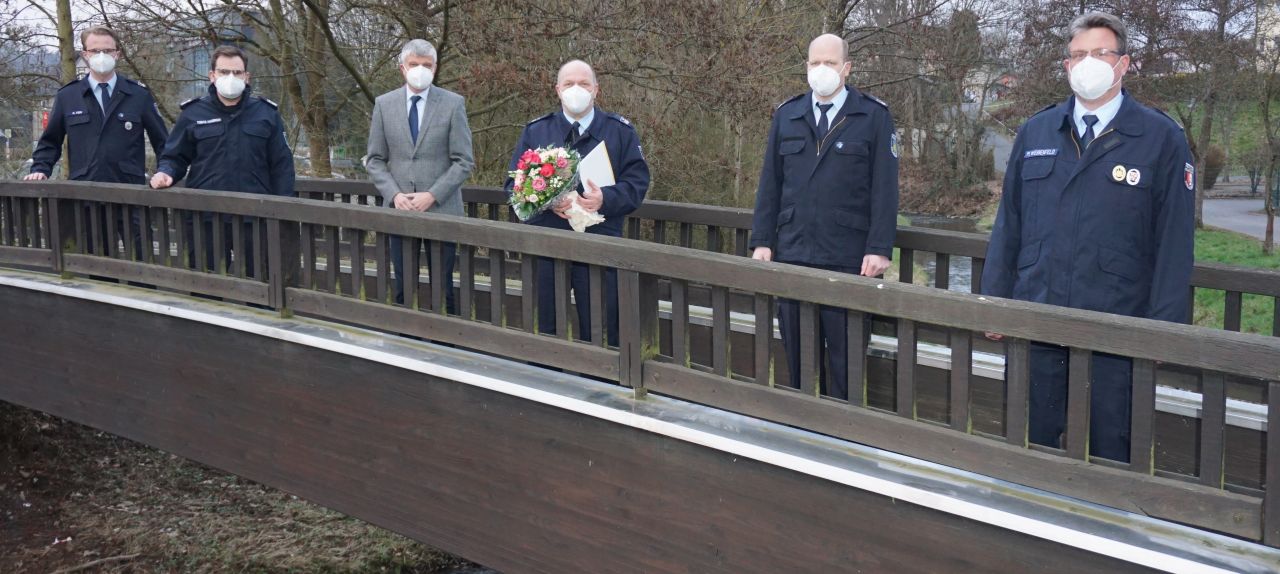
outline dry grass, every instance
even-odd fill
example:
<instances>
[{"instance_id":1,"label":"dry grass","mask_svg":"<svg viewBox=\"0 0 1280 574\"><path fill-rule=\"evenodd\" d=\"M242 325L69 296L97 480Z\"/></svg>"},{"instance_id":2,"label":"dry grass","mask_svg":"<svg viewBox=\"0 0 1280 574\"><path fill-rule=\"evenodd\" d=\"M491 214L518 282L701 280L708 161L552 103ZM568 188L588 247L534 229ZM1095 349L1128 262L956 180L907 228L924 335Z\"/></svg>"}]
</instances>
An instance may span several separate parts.
<instances>
[{"instance_id":1,"label":"dry grass","mask_svg":"<svg viewBox=\"0 0 1280 574\"><path fill-rule=\"evenodd\" d=\"M126 440L0 402L0 562L0 572L52 572L103 560L85 572L160 572L437 573L470 566L466 562L390 532L319 507L282 492Z\"/></svg>"}]
</instances>

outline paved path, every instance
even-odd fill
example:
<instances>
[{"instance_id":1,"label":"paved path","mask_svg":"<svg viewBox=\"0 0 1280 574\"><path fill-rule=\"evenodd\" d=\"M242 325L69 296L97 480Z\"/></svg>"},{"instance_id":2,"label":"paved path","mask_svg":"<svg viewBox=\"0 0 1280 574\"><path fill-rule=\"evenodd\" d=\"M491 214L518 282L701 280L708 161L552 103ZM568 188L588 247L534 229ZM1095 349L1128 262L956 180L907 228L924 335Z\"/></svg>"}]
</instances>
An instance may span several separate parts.
<instances>
[{"instance_id":1,"label":"paved path","mask_svg":"<svg viewBox=\"0 0 1280 574\"><path fill-rule=\"evenodd\" d=\"M1266 217L1260 212L1263 208L1263 199L1205 199L1204 204L1204 220L1206 225L1217 227L1246 234L1261 240L1265 235Z\"/></svg>"}]
</instances>

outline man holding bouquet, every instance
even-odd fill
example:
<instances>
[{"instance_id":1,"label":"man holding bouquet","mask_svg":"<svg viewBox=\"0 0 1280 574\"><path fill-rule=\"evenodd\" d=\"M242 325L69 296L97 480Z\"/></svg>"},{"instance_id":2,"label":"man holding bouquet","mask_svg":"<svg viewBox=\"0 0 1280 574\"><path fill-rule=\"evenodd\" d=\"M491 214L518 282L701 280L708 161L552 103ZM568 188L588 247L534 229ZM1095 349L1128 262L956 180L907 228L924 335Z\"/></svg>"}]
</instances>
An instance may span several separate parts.
<instances>
[{"instance_id":1,"label":"man holding bouquet","mask_svg":"<svg viewBox=\"0 0 1280 574\"><path fill-rule=\"evenodd\" d=\"M600 145L605 146L613 171L615 185L601 186L590 180L580 182L576 202L581 208L604 217L604 221L586 228L587 233L621 237L626 216L640 206L649 187L650 173L642 152L638 135L628 120L619 115L606 112L593 105L599 90L594 70L584 61L574 60L563 65L558 73L555 87L561 102L561 110L539 117L526 125L513 151L508 171L516 171L527 151L551 147L563 147L585 157ZM538 324L540 332L555 334L554 261L543 258L538 262ZM576 305L580 338L590 340L589 272L586 265L573 264L571 286ZM607 269L605 275L605 325L609 344L618 345L618 321L616 269ZM573 200L564 199L525 220L530 224L567 230L571 229L566 213L573 205ZM504 188L511 193L516 182L509 177Z\"/></svg>"}]
</instances>

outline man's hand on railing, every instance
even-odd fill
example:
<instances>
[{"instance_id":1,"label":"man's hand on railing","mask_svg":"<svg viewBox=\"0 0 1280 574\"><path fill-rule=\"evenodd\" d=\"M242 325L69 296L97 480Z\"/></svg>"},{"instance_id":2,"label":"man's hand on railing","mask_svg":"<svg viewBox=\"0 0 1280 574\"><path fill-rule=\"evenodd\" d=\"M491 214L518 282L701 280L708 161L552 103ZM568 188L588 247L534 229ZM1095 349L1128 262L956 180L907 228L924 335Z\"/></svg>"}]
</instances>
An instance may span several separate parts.
<instances>
[{"instance_id":1,"label":"man's hand on railing","mask_svg":"<svg viewBox=\"0 0 1280 574\"><path fill-rule=\"evenodd\" d=\"M412 209L422 212L425 212L431 208L435 203L434 195L429 192L419 192L417 193L410 194L410 201L412 205Z\"/></svg>"},{"instance_id":2,"label":"man's hand on railing","mask_svg":"<svg viewBox=\"0 0 1280 574\"><path fill-rule=\"evenodd\" d=\"M868 254L864 256L861 269L861 275L868 277L877 277L890 267L890 262L888 258L880 255Z\"/></svg>"},{"instance_id":3,"label":"man's hand on railing","mask_svg":"<svg viewBox=\"0 0 1280 574\"><path fill-rule=\"evenodd\" d=\"M173 184L173 178L169 174L162 172L157 172L152 177L150 181L150 186L154 189L163 189L169 187Z\"/></svg>"},{"instance_id":4,"label":"man's hand on railing","mask_svg":"<svg viewBox=\"0 0 1280 574\"><path fill-rule=\"evenodd\" d=\"M413 203L410 194L402 193L397 193L393 198L393 204L395 209L406 210L414 210Z\"/></svg>"},{"instance_id":5,"label":"man's hand on railing","mask_svg":"<svg viewBox=\"0 0 1280 574\"><path fill-rule=\"evenodd\" d=\"M772 250L767 247L758 247L754 249L751 259L763 261L772 261Z\"/></svg>"},{"instance_id":6,"label":"man's hand on railing","mask_svg":"<svg viewBox=\"0 0 1280 574\"><path fill-rule=\"evenodd\" d=\"M43 180L47 179L46 173L38 172L34 172L25 176L22 180L29 181L34 181Z\"/></svg>"}]
</instances>

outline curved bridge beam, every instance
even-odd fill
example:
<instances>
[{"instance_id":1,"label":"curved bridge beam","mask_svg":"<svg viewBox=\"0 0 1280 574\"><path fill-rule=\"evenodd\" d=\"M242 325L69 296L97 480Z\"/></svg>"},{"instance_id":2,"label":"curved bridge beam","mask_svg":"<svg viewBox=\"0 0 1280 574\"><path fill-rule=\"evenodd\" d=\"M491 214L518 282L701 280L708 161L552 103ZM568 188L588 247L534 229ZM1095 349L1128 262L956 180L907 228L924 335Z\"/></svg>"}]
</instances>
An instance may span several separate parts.
<instances>
[{"instance_id":1,"label":"curved bridge beam","mask_svg":"<svg viewBox=\"0 0 1280 574\"><path fill-rule=\"evenodd\" d=\"M637 400L630 390L471 353L408 341L320 321L279 318L269 313L163 293L0 269L0 399L93 426L259 481L512 574L523 572L647 572L914 571L1051 572L1160 570L1178 572L1275 571L1280 551L1066 498L815 434L652 394Z\"/></svg>"}]
</instances>

